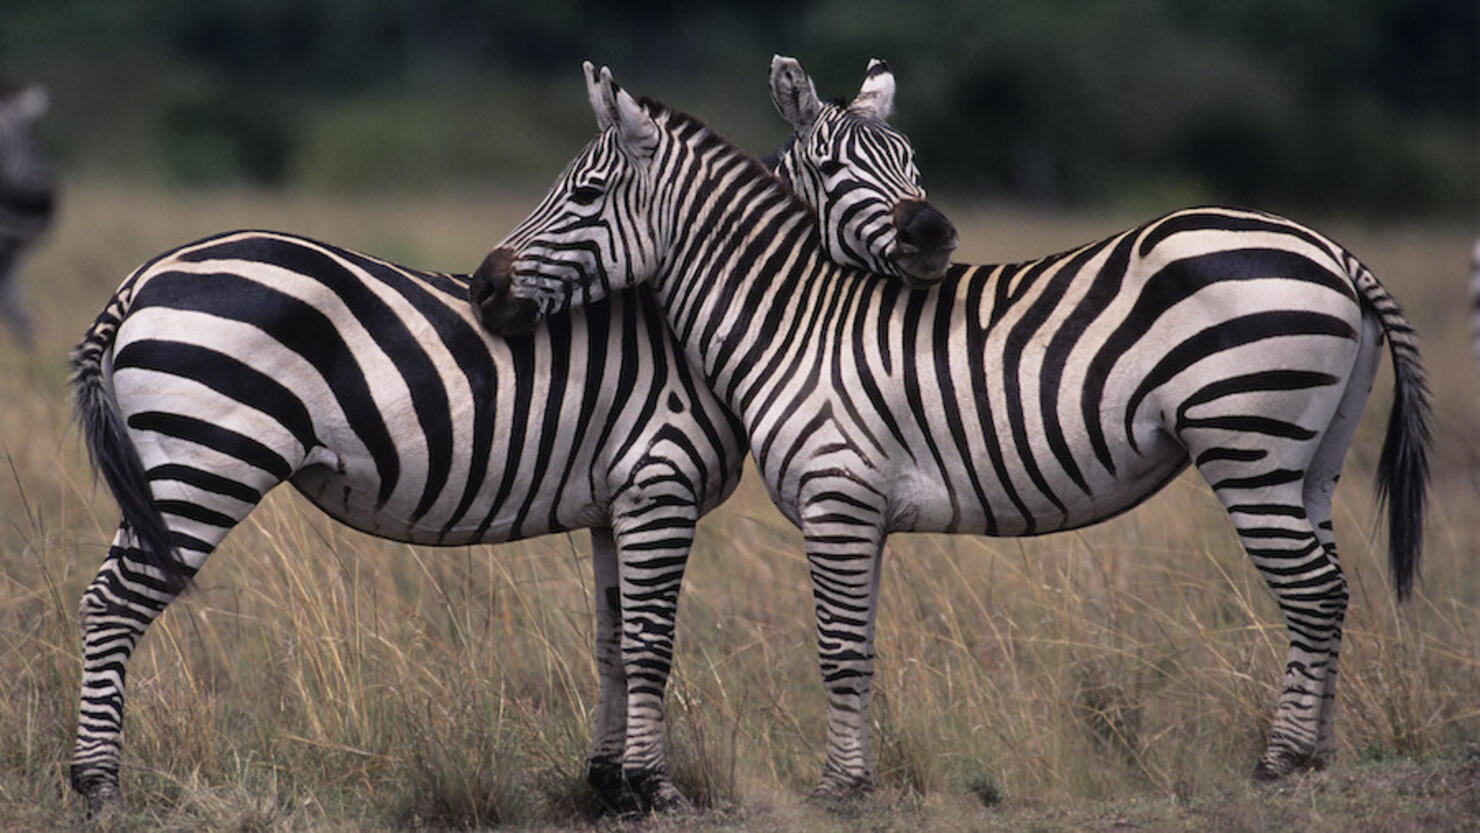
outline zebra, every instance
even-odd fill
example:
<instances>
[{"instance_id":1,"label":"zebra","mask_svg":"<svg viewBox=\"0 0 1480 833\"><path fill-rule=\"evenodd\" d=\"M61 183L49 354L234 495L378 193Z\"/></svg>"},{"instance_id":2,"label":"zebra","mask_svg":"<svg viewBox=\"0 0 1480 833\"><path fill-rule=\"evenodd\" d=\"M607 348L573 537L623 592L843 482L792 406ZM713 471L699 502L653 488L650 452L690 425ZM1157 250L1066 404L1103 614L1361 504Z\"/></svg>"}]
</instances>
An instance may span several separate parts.
<instances>
[{"instance_id":1,"label":"zebra","mask_svg":"<svg viewBox=\"0 0 1480 833\"><path fill-rule=\"evenodd\" d=\"M608 804L616 809L687 807L668 775L663 747L663 692L671 661L677 593L697 520L735 490L745 453L737 425L688 367L648 292L623 293L526 335L504 339L487 335L468 306L467 277L413 269L298 236L263 230L219 234L161 253L128 276L87 331L72 360L75 411L91 458L120 505L124 519L81 601L82 683L71 785L87 799L89 816L118 803L125 665L149 625L184 588L231 529L274 487L286 480L329 516L375 536L418 544L457 545L510 541L554 531L591 528L596 613L596 655L601 688L586 776Z\"/></svg>"},{"instance_id":2,"label":"zebra","mask_svg":"<svg viewBox=\"0 0 1480 833\"><path fill-rule=\"evenodd\" d=\"M874 784L867 725L881 554L889 531L928 531L1023 537L1087 525L1135 507L1190 464L1208 481L1279 604L1291 641L1275 718L1252 776L1270 780L1331 759L1337 655L1348 591L1337 557L1330 507L1332 492L1387 340L1395 371L1395 397L1378 469L1377 498L1388 503L1390 570L1398 599L1411 595L1421 551L1431 413L1416 338L1393 297L1352 254L1311 229L1268 213L1222 208L1185 209L1071 251L1014 265L952 265L934 285L912 291L900 281L832 264L810 210L758 164L693 117L653 101L638 102L588 62L583 69L600 133L567 167L539 208L500 242L475 274L475 301L487 300L500 333L517 333L556 313L629 285L649 285L693 366L742 423L757 470L777 507L802 533L814 595L819 664L828 702L826 762L813 796L826 799L870 791Z\"/></svg>"},{"instance_id":3,"label":"zebra","mask_svg":"<svg viewBox=\"0 0 1480 833\"><path fill-rule=\"evenodd\" d=\"M586 775L608 807L671 810L690 805L669 779L663 746L663 692L671 661L674 611L694 522L736 489L745 453L740 428L690 371L648 292L622 293L527 336L505 339L479 332L482 310L468 307L468 277L416 270L290 234L244 231L214 236L158 255L123 282L73 354L74 400L91 457L123 509L124 521L81 604L84 657L82 701L71 779L94 813L119 800L124 665L150 624L267 491L286 479L333 517L380 537L436 544L510 541L560 529L591 528L596 608L596 655L601 686ZM880 265L893 256L890 238L855 227L834 235L840 247ZM856 103L888 82L871 64Z\"/></svg>"},{"instance_id":4,"label":"zebra","mask_svg":"<svg viewBox=\"0 0 1480 833\"><path fill-rule=\"evenodd\" d=\"M31 322L23 307L16 281L16 268L21 258L46 232L53 218L55 197L52 166L36 133L35 124L48 110L49 97L44 87L34 84L24 86L0 81L0 316L22 346L30 346L33 338Z\"/></svg>"},{"instance_id":5,"label":"zebra","mask_svg":"<svg viewBox=\"0 0 1480 833\"><path fill-rule=\"evenodd\" d=\"M1480 239L1476 239L1472 251L1472 267L1470 283L1470 327L1472 346L1472 355L1476 368L1480 371Z\"/></svg>"}]
</instances>

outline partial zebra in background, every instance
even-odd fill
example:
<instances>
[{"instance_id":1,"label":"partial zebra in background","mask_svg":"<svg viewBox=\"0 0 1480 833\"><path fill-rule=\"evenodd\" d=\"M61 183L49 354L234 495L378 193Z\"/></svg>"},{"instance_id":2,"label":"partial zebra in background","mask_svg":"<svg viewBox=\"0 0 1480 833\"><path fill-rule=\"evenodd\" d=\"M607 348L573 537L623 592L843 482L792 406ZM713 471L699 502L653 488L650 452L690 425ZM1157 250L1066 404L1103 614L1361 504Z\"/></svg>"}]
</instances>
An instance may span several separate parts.
<instances>
[{"instance_id":1,"label":"partial zebra in background","mask_svg":"<svg viewBox=\"0 0 1480 833\"><path fill-rule=\"evenodd\" d=\"M1271 780L1332 755L1336 663L1348 595L1331 524L1331 495L1388 339L1395 370L1395 396L1378 472L1378 499L1389 499L1391 573L1396 595L1406 598L1419 571L1430 415L1416 341L1395 300L1351 253L1311 229L1269 214L1214 208L1179 211L1101 241L1035 261L1001 266L952 266L933 287L911 292L899 281L833 265L811 211L750 158L692 117L651 101L637 102L587 63L587 83L600 134L574 159L536 211L497 246L475 274L472 295L502 332L515 333L565 309L633 284L648 283L694 366L741 422L768 493L803 535L814 590L821 672L828 695L827 758L815 796L843 796L873 788L867 726L880 565L886 533L909 530L1015 536L1070 529L1108 518L1147 499L1191 462L1222 501L1251 560L1274 592L1291 636L1276 718L1254 776ZM855 127L838 123L822 183L844 176Z\"/></svg>"},{"instance_id":2,"label":"partial zebra in background","mask_svg":"<svg viewBox=\"0 0 1480 833\"><path fill-rule=\"evenodd\" d=\"M91 455L124 510L125 521L82 602L83 690L72 782L94 812L118 799L124 666L145 631L228 533L269 490L286 479L333 517L382 538L434 544L507 542L560 529L592 528L598 672L602 683L586 776L610 806L667 809L688 805L667 774L663 744L663 692L670 665L677 596L695 520L735 489L745 450L738 426L691 371L647 291L620 294L527 336L505 340L481 332L468 308L467 277L414 270L294 235L234 231L162 253L125 280L74 356L76 405ZM884 264L889 238L855 226L835 233L839 247ZM853 203L871 212L893 196L859 187ZM858 100L882 81L871 71Z\"/></svg>"},{"instance_id":3,"label":"partial zebra in background","mask_svg":"<svg viewBox=\"0 0 1480 833\"><path fill-rule=\"evenodd\" d=\"M1472 252L1472 270L1470 280L1470 329L1472 340L1472 354L1477 374L1480 374L1480 240L1476 240Z\"/></svg>"},{"instance_id":4,"label":"partial zebra in background","mask_svg":"<svg viewBox=\"0 0 1480 833\"><path fill-rule=\"evenodd\" d=\"M30 346L32 339L32 327L18 288L18 263L48 229L54 212L54 182L51 162L36 134L35 123L48 110L49 96L40 85L23 86L0 81L0 317L20 344Z\"/></svg>"}]
</instances>

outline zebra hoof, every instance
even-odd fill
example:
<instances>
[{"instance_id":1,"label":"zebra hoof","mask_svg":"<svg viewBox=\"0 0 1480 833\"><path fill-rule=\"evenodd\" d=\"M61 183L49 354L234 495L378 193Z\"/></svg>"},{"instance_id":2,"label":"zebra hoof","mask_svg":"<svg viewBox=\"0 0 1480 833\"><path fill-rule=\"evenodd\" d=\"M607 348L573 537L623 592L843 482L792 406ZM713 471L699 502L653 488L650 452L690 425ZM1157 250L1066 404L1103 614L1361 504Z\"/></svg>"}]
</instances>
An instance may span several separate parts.
<instances>
[{"instance_id":1,"label":"zebra hoof","mask_svg":"<svg viewBox=\"0 0 1480 833\"><path fill-rule=\"evenodd\" d=\"M695 811L695 805L676 787L665 773L648 770L629 770L626 774L626 782L637 795L644 806L653 813L668 814L681 813L691 813Z\"/></svg>"},{"instance_id":2,"label":"zebra hoof","mask_svg":"<svg viewBox=\"0 0 1480 833\"><path fill-rule=\"evenodd\" d=\"M596 792L605 811L612 814L621 815L637 813L641 810L641 805L636 794L629 790L623 777L620 762L614 758L593 758L588 761L586 781Z\"/></svg>"},{"instance_id":3,"label":"zebra hoof","mask_svg":"<svg viewBox=\"0 0 1480 833\"><path fill-rule=\"evenodd\" d=\"M1254 768L1251 774L1253 780L1259 782L1272 782L1280 779L1288 772L1279 770L1265 761L1261 760Z\"/></svg>"},{"instance_id":4,"label":"zebra hoof","mask_svg":"<svg viewBox=\"0 0 1480 833\"><path fill-rule=\"evenodd\" d=\"M86 817L89 822L122 809L124 805L116 771L98 770L86 771L81 765L73 764L70 769L70 782L73 789L83 797L86 803Z\"/></svg>"},{"instance_id":5,"label":"zebra hoof","mask_svg":"<svg viewBox=\"0 0 1480 833\"><path fill-rule=\"evenodd\" d=\"M86 820L92 822L106 818L124 810L124 802L119 788L113 784L100 784L96 788L85 794L87 807L86 814Z\"/></svg>"},{"instance_id":6,"label":"zebra hoof","mask_svg":"<svg viewBox=\"0 0 1480 833\"><path fill-rule=\"evenodd\" d=\"M1324 770L1329 762L1326 758L1314 755L1294 755L1284 754L1265 758L1260 760L1251 774L1253 780L1266 783L1279 780L1297 770Z\"/></svg>"},{"instance_id":7,"label":"zebra hoof","mask_svg":"<svg viewBox=\"0 0 1480 833\"><path fill-rule=\"evenodd\" d=\"M872 774L867 772L851 776L829 771L824 775L822 780L808 797L808 802L816 804L844 804L856 802L873 794L876 786Z\"/></svg>"}]
</instances>

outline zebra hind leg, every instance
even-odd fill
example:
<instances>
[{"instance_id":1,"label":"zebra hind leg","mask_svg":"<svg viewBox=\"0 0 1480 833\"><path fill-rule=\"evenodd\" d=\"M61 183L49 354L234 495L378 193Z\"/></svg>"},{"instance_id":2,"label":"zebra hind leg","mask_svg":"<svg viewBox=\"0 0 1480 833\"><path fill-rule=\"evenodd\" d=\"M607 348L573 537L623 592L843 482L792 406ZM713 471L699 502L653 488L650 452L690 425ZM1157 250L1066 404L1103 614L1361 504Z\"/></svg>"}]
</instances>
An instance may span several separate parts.
<instances>
[{"instance_id":1,"label":"zebra hind leg","mask_svg":"<svg viewBox=\"0 0 1480 833\"><path fill-rule=\"evenodd\" d=\"M83 594L79 607L83 655L77 738L69 775L73 788L86 799L89 817L121 803L119 776L127 662L150 625L176 597L159 578L156 568L148 567L134 533L122 524L101 566ZM189 465L169 461L184 459L176 443L157 443L150 449L167 451L148 471L153 503L159 508L186 569L193 576L233 527L245 517L276 480L266 473L249 481L231 480Z\"/></svg>"},{"instance_id":2,"label":"zebra hind leg","mask_svg":"<svg viewBox=\"0 0 1480 833\"><path fill-rule=\"evenodd\" d=\"M126 665L138 643L153 621L175 597L158 583L144 567L133 535L124 527L115 536L105 560L83 594L79 607L83 660L77 737L69 774L72 787L86 799L89 819L122 804L119 776Z\"/></svg>"},{"instance_id":3,"label":"zebra hind leg","mask_svg":"<svg viewBox=\"0 0 1480 833\"><path fill-rule=\"evenodd\" d=\"M1339 575L1340 569L1332 519L1332 500L1345 458L1357 429L1381 359L1381 340L1375 320L1365 320L1361 344L1341 399L1306 470L1302 498L1308 520L1327 558ZM1336 711L1336 690L1339 653L1344 615L1344 603L1336 613L1329 641L1329 664L1324 675L1317 715L1315 746L1308 763L1319 770L1329 765L1335 754L1334 726Z\"/></svg>"},{"instance_id":4,"label":"zebra hind leg","mask_svg":"<svg viewBox=\"0 0 1480 833\"><path fill-rule=\"evenodd\" d=\"M1177 409L1177 434L1189 450L1196 467L1223 504L1245 550L1276 598L1290 641L1275 714L1265 748L1252 774L1256 780L1276 780L1299 768L1320 764L1328 755L1337 657L1349 592L1338 560L1330 525L1330 496L1367 394L1378 355L1375 327L1366 324L1345 365L1338 350L1312 354L1322 361L1311 367L1268 369L1220 379L1191 394Z\"/></svg>"},{"instance_id":5,"label":"zebra hind leg","mask_svg":"<svg viewBox=\"0 0 1480 833\"><path fill-rule=\"evenodd\" d=\"M1328 547L1311 522L1295 482L1290 489L1268 490L1261 498L1229 504L1228 509L1247 552L1276 597L1291 640L1278 705L1265 750L1253 772L1255 780L1274 780L1317 762L1320 728L1334 677L1336 658L1348 596L1347 585L1332 547Z\"/></svg>"},{"instance_id":6,"label":"zebra hind leg","mask_svg":"<svg viewBox=\"0 0 1480 833\"><path fill-rule=\"evenodd\" d=\"M1308 476L1319 442L1318 433L1287 428L1283 442L1265 434L1249 438L1218 432L1219 445L1205 442L1211 437L1202 432L1184 434L1196 465L1227 510L1244 549L1277 599L1289 636L1289 649L1277 707L1265 750L1253 772L1255 780L1273 780L1316 762L1319 733L1330 685L1334 685L1335 661L1348 597L1347 584L1337 561L1329 529L1329 474L1312 479ZM1308 489L1305 484L1323 481L1327 484L1323 489ZM1312 516L1308 505L1321 510L1319 518Z\"/></svg>"}]
</instances>

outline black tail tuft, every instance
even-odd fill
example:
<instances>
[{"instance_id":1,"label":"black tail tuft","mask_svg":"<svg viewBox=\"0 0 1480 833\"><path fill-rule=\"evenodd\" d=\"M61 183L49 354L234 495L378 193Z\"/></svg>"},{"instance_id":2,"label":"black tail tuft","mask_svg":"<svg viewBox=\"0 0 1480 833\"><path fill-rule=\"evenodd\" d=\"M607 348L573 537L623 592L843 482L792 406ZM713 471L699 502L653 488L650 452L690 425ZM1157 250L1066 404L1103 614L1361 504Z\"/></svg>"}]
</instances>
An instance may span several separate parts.
<instances>
[{"instance_id":1,"label":"black tail tuft","mask_svg":"<svg viewBox=\"0 0 1480 833\"><path fill-rule=\"evenodd\" d=\"M182 592L189 584L194 572L177 554L169 528L154 502L150 485L141 460L129 436L101 364L118 323L105 314L94 325L72 358L74 411L95 472L100 472L121 509L124 523L136 538L140 560L159 571L163 590L172 594Z\"/></svg>"}]
</instances>

